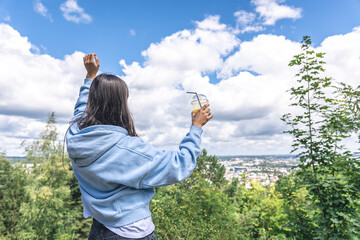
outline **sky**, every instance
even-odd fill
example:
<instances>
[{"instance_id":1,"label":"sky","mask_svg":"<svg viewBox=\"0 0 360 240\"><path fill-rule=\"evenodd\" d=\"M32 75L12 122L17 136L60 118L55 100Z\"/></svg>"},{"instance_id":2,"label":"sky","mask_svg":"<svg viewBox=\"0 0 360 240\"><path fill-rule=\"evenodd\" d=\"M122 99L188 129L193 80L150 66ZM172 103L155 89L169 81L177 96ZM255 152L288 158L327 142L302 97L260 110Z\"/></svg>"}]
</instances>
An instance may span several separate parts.
<instances>
[{"instance_id":1,"label":"sky","mask_svg":"<svg viewBox=\"0 0 360 240\"><path fill-rule=\"evenodd\" d=\"M86 73L82 61L83 54L95 52L100 60L100 71L118 75L126 81L130 91L129 104L139 136L159 149L176 149L191 125L191 96L185 91L195 91L208 97L214 117L204 128L202 145L210 154L227 155L288 154L291 149L292 138L282 132L287 128L280 119L282 115L291 111L288 89L295 84L296 69L288 67L288 62L300 51L302 36L310 35L316 51L326 52L326 75L337 81L358 86L360 77L360 0L221 0L171 0L110 0L106 1L92 0L0 0L0 150L11 156L23 156L25 153L21 143L38 137L43 130L50 112L55 112L60 142L63 137L73 112L73 108ZM352 140L347 143L349 148L357 149L359 145Z\"/></svg>"}]
</instances>

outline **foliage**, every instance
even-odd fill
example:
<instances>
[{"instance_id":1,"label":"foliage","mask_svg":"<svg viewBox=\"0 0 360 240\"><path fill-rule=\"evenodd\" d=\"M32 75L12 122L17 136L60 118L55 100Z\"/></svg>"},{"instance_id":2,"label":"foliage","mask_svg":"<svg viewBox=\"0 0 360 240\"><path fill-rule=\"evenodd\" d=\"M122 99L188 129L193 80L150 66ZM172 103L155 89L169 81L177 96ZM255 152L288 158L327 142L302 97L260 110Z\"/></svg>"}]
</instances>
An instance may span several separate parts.
<instances>
[{"instance_id":1,"label":"foliage","mask_svg":"<svg viewBox=\"0 0 360 240\"><path fill-rule=\"evenodd\" d=\"M283 226L283 229L291 229L291 231L287 231L287 236L291 238L302 239L312 239L316 232L317 225L314 221L314 216L317 214L315 209L311 208L310 206L313 200L309 198L309 194L306 188L298 183L298 179L295 175L295 171L288 176L280 176L280 177L276 184L276 190L280 193L283 200L283 207L284 211L287 215L287 219Z\"/></svg>"},{"instance_id":2,"label":"foliage","mask_svg":"<svg viewBox=\"0 0 360 240\"><path fill-rule=\"evenodd\" d=\"M0 175L1 185L8 185L7 186L0 209L1 216L5 216L5 221L2 221L8 232L1 231L3 236L7 239L77 239L86 238L89 230L89 220L83 220L82 213L82 206L79 201L79 190L67 158L63 159L63 145L57 141L57 136L54 112L49 117L45 130L40 135L39 139L35 139L30 142L24 142L23 145L27 154L26 159L27 167L22 168L11 165L8 161L1 159L0 171L6 173ZM1 208L6 205L6 209ZM2 179L6 180L3 184Z\"/></svg>"},{"instance_id":3,"label":"foliage","mask_svg":"<svg viewBox=\"0 0 360 240\"><path fill-rule=\"evenodd\" d=\"M359 116L356 107L358 102L352 100L358 93L352 87L343 85L339 87L335 86L331 78L322 76L324 63L322 59L325 53L316 53L311 47L311 41L309 37L304 37L301 54L295 56L289 65L301 67L297 76L297 86L289 89L293 100L292 106L301 113L295 116L289 113L282 118L292 129L286 132L293 136L293 152L297 152L301 162L298 166L299 170L296 173L295 189L307 188L308 210L311 214L298 211L299 215L299 222L303 222L310 215L315 212L314 222L310 227L311 233L303 226L298 230L303 235L310 234L312 239L351 239L360 234L358 206L360 185L359 178L359 161L353 158L353 154L343 146L343 140L348 138L354 133L358 133L360 128ZM285 196L287 196L288 205L294 203L294 199L289 191ZM291 184L287 184L288 190L292 189Z\"/></svg>"},{"instance_id":4,"label":"foliage","mask_svg":"<svg viewBox=\"0 0 360 240\"><path fill-rule=\"evenodd\" d=\"M19 212L22 201L23 202L29 201L28 200L25 194L25 186L27 181L26 174L22 168L22 164L19 162L15 164L11 164L4 156L4 154L0 154L0 220L0 236L7 236L13 239L16 237L18 219L22 218Z\"/></svg>"},{"instance_id":5,"label":"foliage","mask_svg":"<svg viewBox=\"0 0 360 240\"><path fill-rule=\"evenodd\" d=\"M156 227L156 232L158 239L285 239L287 231L282 229L287 217L283 210L283 202L274 187L268 188L252 182L252 189L246 189L244 185L240 185L236 177L229 184L224 176L225 172L223 165L218 162L218 158L214 156L208 156L206 151L204 150L198 160L197 166L193 174L186 181L164 188L157 188L155 196L151 204L152 213L152 217Z\"/></svg>"},{"instance_id":6,"label":"foliage","mask_svg":"<svg viewBox=\"0 0 360 240\"><path fill-rule=\"evenodd\" d=\"M52 114L49 119L44 132L42 132L39 138L30 143L24 143L25 149L27 153L27 160L33 164L29 178L30 183L26 188L30 201L23 204L20 210L24 217L22 225L26 231L26 235L30 232L35 236L46 236L54 239L56 235L60 235L66 225L63 224L65 221L67 202L70 191L69 187L65 184L70 173L63 165L60 158L62 151L62 145L57 142L57 137L54 114Z\"/></svg>"},{"instance_id":7,"label":"foliage","mask_svg":"<svg viewBox=\"0 0 360 240\"><path fill-rule=\"evenodd\" d=\"M200 176L204 179L205 179L214 184L218 187L225 185L227 181L224 176L226 170L224 166L218 162L218 158L215 156L209 156L208 157L207 152L204 148L201 154L197 159L197 166L195 170L194 169L194 173L199 173Z\"/></svg>"},{"instance_id":8,"label":"foliage","mask_svg":"<svg viewBox=\"0 0 360 240\"><path fill-rule=\"evenodd\" d=\"M238 226L246 239L285 239L285 234L291 229L283 229L283 226L288 216L284 213L283 206L283 202L279 193L275 191L274 186L263 186L256 182L251 182L251 188L247 189L244 185L240 185L238 193L240 195L239 200L237 205L238 209L239 221Z\"/></svg>"},{"instance_id":9,"label":"foliage","mask_svg":"<svg viewBox=\"0 0 360 240\"><path fill-rule=\"evenodd\" d=\"M205 149L198 159L198 167L190 177L183 182L164 188L157 188L155 196L151 203L152 215L153 220L156 226L158 239L236 239L236 220L233 207L231 206L229 198L220 187L219 182L225 182L223 167L215 156L207 156ZM215 172L220 169L221 173ZM206 170L211 168L212 171Z\"/></svg>"}]
</instances>

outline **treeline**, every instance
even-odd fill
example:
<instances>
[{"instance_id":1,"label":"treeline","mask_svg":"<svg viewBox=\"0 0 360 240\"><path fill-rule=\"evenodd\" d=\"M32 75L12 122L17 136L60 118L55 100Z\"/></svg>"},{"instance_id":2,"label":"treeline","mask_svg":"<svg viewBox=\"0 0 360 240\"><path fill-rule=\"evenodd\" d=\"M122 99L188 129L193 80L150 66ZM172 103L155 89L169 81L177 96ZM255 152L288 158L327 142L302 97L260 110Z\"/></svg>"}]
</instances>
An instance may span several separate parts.
<instances>
[{"instance_id":1,"label":"treeline","mask_svg":"<svg viewBox=\"0 0 360 240\"><path fill-rule=\"evenodd\" d=\"M326 227L316 201L307 187L297 185L299 172L295 172L288 176L280 176L280 180L273 186L264 186L255 182L251 183L252 188L248 189L235 178L229 183L225 178L225 167L218 162L218 158L214 156L209 156L204 149L197 161L197 167L191 177L181 183L162 188L157 188L155 196L151 203L152 218L156 226L156 234L159 239L299 239L342 239L356 239L360 234L359 200L345 207L353 210L353 215L348 217L344 226L333 236L324 236ZM1 156L0 166L0 239L87 239L92 219L83 219L80 192L67 158L62 161L62 146L57 143L53 118L51 118L41 138L27 145L27 160L34 165L26 168L21 162L11 163ZM335 213L340 213L344 211L344 205L334 204L330 209ZM343 196L348 199L352 196Z\"/></svg>"},{"instance_id":2,"label":"treeline","mask_svg":"<svg viewBox=\"0 0 360 240\"><path fill-rule=\"evenodd\" d=\"M360 239L360 162L343 146L343 141L353 136L360 137L360 87L354 88L343 83L335 84L332 79L323 76L324 71L323 53L316 53L311 47L310 37L304 37L301 53L290 62L290 66L298 67L297 85L290 89L295 114L285 114L282 119L289 127L287 133L293 136L293 151L301 158L296 170L287 176L279 175L279 180L273 185L263 186L255 182L251 184L252 188L248 189L235 178L229 183L225 178L225 169L215 156L208 156L205 149L197 160L197 167L191 176L184 182L167 187L156 189L156 193L151 203L152 218L156 226L157 239L327 239ZM4 154L0 154L0 239L86 239L91 226L91 219L84 219L82 215L82 206L79 189L67 157L63 157L63 145L57 141L54 113L52 114L44 131L37 140L23 144L27 154L26 161L32 163L31 167L25 167L21 161L13 164L6 160Z\"/></svg>"}]
</instances>

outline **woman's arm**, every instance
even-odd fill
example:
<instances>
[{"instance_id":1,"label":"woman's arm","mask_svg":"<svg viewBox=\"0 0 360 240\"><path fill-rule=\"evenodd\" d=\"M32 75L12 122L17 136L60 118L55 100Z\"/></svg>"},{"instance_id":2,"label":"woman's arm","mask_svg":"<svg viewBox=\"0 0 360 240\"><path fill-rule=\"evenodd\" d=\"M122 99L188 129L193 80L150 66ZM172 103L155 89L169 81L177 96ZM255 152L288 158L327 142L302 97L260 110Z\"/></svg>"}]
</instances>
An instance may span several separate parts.
<instances>
[{"instance_id":1,"label":"woman's arm","mask_svg":"<svg viewBox=\"0 0 360 240\"><path fill-rule=\"evenodd\" d=\"M83 167L79 165L78 170L91 172L91 175L95 175L109 183L116 183L135 188L150 188L158 186L164 186L179 182L189 177L196 165L196 159L201 151L201 142L202 128L213 116L210 112L209 105L206 105L195 114L192 113L192 125L189 131L180 144L178 151L174 151L158 150L138 137L120 134L111 134L111 130L107 136L101 140L94 142L93 146L102 144L108 137L115 144L105 151L106 157L102 156L92 164Z\"/></svg>"},{"instance_id":2,"label":"woman's arm","mask_svg":"<svg viewBox=\"0 0 360 240\"><path fill-rule=\"evenodd\" d=\"M88 54L83 57L84 65L87 71L86 78L83 85L81 86L79 96L75 105L73 120L74 120L81 116L85 109L87 103L89 90L92 80L95 78L98 71L100 65L99 60L94 52L90 54Z\"/></svg>"},{"instance_id":3,"label":"woman's arm","mask_svg":"<svg viewBox=\"0 0 360 240\"><path fill-rule=\"evenodd\" d=\"M182 141L179 146L179 151L154 151L155 153L148 166L147 172L138 185L142 188L170 185L184 180L190 176L196 165L196 159L199 155L201 151L200 143L201 143L202 128L213 116L209 107L209 104L205 104L195 115L192 111L192 125L189 132Z\"/></svg>"},{"instance_id":4,"label":"woman's arm","mask_svg":"<svg viewBox=\"0 0 360 240\"><path fill-rule=\"evenodd\" d=\"M201 144L202 127L213 117L208 104L200 109L196 114L192 114L192 125L189 131L180 144L178 151L169 151L159 150L144 142L140 138L127 136L118 142L114 147L114 152L107 157L102 164L97 165L92 167L99 167L103 169L95 171L103 174L103 178L107 179L110 182L117 182L130 187L139 188L150 188L158 186L165 186L183 181L190 176L196 165L196 159L201 151L200 142Z\"/></svg>"}]
</instances>

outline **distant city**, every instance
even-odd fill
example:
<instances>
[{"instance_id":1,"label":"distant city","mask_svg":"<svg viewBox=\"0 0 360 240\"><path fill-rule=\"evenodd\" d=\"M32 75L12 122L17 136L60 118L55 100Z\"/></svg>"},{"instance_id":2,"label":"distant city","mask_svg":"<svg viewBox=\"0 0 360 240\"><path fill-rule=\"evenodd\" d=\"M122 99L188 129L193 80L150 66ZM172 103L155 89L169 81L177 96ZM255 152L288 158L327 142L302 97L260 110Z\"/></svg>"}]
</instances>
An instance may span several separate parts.
<instances>
[{"instance_id":1,"label":"distant city","mask_svg":"<svg viewBox=\"0 0 360 240\"><path fill-rule=\"evenodd\" d=\"M245 188L251 188L251 182L258 182L263 185L269 185L275 183L278 179L279 174L286 175L293 171L299 163L299 159L295 156L291 155L260 155L256 156L252 155L242 155L240 156L219 156L219 162L225 166L226 170L225 176L227 180L231 181L232 178L238 178L241 184L245 184Z\"/></svg>"}]
</instances>

